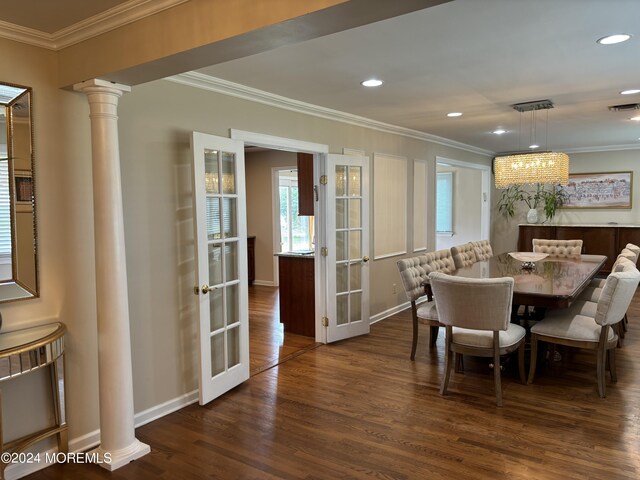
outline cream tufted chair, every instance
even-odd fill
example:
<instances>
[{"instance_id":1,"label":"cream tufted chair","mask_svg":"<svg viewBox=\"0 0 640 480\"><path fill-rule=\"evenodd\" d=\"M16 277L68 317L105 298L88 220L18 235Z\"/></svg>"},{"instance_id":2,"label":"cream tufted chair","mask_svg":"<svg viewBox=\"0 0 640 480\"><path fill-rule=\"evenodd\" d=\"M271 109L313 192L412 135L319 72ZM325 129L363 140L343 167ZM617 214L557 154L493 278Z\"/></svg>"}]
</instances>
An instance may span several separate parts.
<instances>
[{"instance_id":1,"label":"cream tufted chair","mask_svg":"<svg viewBox=\"0 0 640 480\"><path fill-rule=\"evenodd\" d=\"M598 281L598 283L593 283L582 292L578 298L578 300L594 302L598 302L604 287L606 284L606 279L593 279ZM636 264L630 259L628 255L621 253L618 257L612 268L612 272L632 271L636 268ZM618 346L622 346L622 341L625 337L626 325L628 322L628 317L625 312L623 319L615 325L616 331L618 335Z\"/></svg>"},{"instance_id":2,"label":"cream tufted chair","mask_svg":"<svg viewBox=\"0 0 640 480\"><path fill-rule=\"evenodd\" d=\"M582 240L561 240L533 239L533 252L545 253L555 257L575 257L581 254L583 242Z\"/></svg>"},{"instance_id":3,"label":"cream tufted chair","mask_svg":"<svg viewBox=\"0 0 640 480\"><path fill-rule=\"evenodd\" d=\"M429 348L432 349L437 340L440 323L430 287L428 276L430 272L441 272L450 273L456 269L450 252L448 249L428 253L424 255L400 260L397 264L406 294L411 303L413 326L412 346L410 358L414 360L416 351L418 334L418 322L430 326L430 335ZM417 301L426 295L427 301L417 305Z\"/></svg>"},{"instance_id":4,"label":"cream tufted chair","mask_svg":"<svg viewBox=\"0 0 640 480\"><path fill-rule=\"evenodd\" d=\"M635 263L637 264L638 257L640 256L640 247L634 244L629 243L628 242L624 248L630 251L635 254L636 258Z\"/></svg>"},{"instance_id":5,"label":"cream tufted chair","mask_svg":"<svg viewBox=\"0 0 640 480\"><path fill-rule=\"evenodd\" d=\"M493 256L493 251L489 240L483 240L479 241L470 242L474 249L474 251L477 261L483 261L487 260Z\"/></svg>"},{"instance_id":6,"label":"cream tufted chair","mask_svg":"<svg viewBox=\"0 0 640 480\"><path fill-rule=\"evenodd\" d=\"M597 303L586 301L575 302L570 308L553 311L531 328L531 359L529 377L529 384L534 381L537 353L537 342L541 341L573 347L596 350L598 392L600 397L605 397L605 368L608 361L612 382L616 383L615 358L615 349L618 339L617 335L611 326L620 322L629 306L640 280L640 273L635 267L631 270L610 273Z\"/></svg>"},{"instance_id":7,"label":"cream tufted chair","mask_svg":"<svg viewBox=\"0 0 640 480\"><path fill-rule=\"evenodd\" d=\"M518 350L520 378L522 383L526 383L524 366L525 328L510 322L514 281L511 277L484 279L480 279L450 276L442 273L431 273L429 277L441 323L446 325L446 339L445 368L440 393L444 395L447 389L452 365L452 354L477 356L493 358L496 402L498 406L502 406L500 356Z\"/></svg>"},{"instance_id":8,"label":"cream tufted chair","mask_svg":"<svg viewBox=\"0 0 640 480\"><path fill-rule=\"evenodd\" d=\"M464 268L473 265L477 260L475 252L474 247L471 242L466 244L451 247L451 252L456 269Z\"/></svg>"}]
</instances>

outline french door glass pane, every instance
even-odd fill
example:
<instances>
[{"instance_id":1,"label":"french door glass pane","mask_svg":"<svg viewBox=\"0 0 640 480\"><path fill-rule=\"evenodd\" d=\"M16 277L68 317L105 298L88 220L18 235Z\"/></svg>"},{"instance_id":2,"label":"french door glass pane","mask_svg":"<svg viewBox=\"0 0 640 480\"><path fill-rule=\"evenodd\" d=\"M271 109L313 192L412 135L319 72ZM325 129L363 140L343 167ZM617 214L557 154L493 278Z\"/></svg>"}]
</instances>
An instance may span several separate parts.
<instances>
[{"instance_id":1,"label":"french door glass pane","mask_svg":"<svg viewBox=\"0 0 640 480\"><path fill-rule=\"evenodd\" d=\"M336 228L339 229L347 228L347 215L346 211L347 199L336 199Z\"/></svg>"},{"instance_id":2,"label":"french door glass pane","mask_svg":"<svg viewBox=\"0 0 640 480\"><path fill-rule=\"evenodd\" d=\"M224 232L225 238L233 237L237 237L237 199L235 198L223 197L223 203L224 207L223 212L223 222Z\"/></svg>"},{"instance_id":3,"label":"french door glass pane","mask_svg":"<svg viewBox=\"0 0 640 480\"><path fill-rule=\"evenodd\" d=\"M347 167L338 165L336 167L336 197L341 197L347 195L346 184L347 171Z\"/></svg>"},{"instance_id":4,"label":"french door glass pane","mask_svg":"<svg viewBox=\"0 0 640 480\"><path fill-rule=\"evenodd\" d=\"M361 278L362 262L357 262L350 265L350 290L360 290L362 287L361 282Z\"/></svg>"},{"instance_id":5,"label":"french door glass pane","mask_svg":"<svg viewBox=\"0 0 640 480\"><path fill-rule=\"evenodd\" d=\"M212 193L216 194L219 193L219 152L216 150L205 149L205 183L206 193Z\"/></svg>"},{"instance_id":6,"label":"french door glass pane","mask_svg":"<svg viewBox=\"0 0 640 480\"><path fill-rule=\"evenodd\" d=\"M348 308L349 294L343 294L336 297L337 315L337 325L343 325L349 322L348 312Z\"/></svg>"},{"instance_id":7,"label":"french door glass pane","mask_svg":"<svg viewBox=\"0 0 640 480\"><path fill-rule=\"evenodd\" d=\"M219 284L223 282L222 271L222 245L218 244L211 244L208 246L209 252L209 285L213 286Z\"/></svg>"},{"instance_id":8,"label":"french door glass pane","mask_svg":"<svg viewBox=\"0 0 640 480\"><path fill-rule=\"evenodd\" d=\"M238 251L239 247L238 242L227 242L225 245L225 281L227 282L235 280L239 278L238 259Z\"/></svg>"},{"instance_id":9,"label":"french door glass pane","mask_svg":"<svg viewBox=\"0 0 640 480\"><path fill-rule=\"evenodd\" d=\"M350 259L354 260L358 259L362 257L361 240L361 231L357 230L350 230L349 233L349 251Z\"/></svg>"},{"instance_id":10,"label":"french door glass pane","mask_svg":"<svg viewBox=\"0 0 640 480\"><path fill-rule=\"evenodd\" d=\"M347 292L349 283L348 280L348 263L341 263L336 265L336 289L337 293Z\"/></svg>"},{"instance_id":11,"label":"french door glass pane","mask_svg":"<svg viewBox=\"0 0 640 480\"><path fill-rule=\"evenodd\" d=\"M349 228L357 228L361 227L361 199L349 199Z\"/></svg>"},{"instance_id":12,"label":"french door glass pane","mask_svg":"<svg viewBox=\"0 0 640 480\"><path fill-rule=\"evenodd\" d=\"M219 288L209 292L210 298L209 302L210 312L210 331L213 332L224 327L223 290L223 288Z\"/></svg>"},{"instance_id":13,"label":"french door glass pane","mask_svg":"<svg viewBox=\"0 0 640 480\"><path fill-rule=\"evenodd\" d=\"M336 234L336 260L339 261L348 260L348 253L347 246L348 248L347 237L347 231L337 231Z\"/></svg>"},{"instance_id":14,"label":"french door glass pane","mask_svg":"<svg viewBox=\"0 0 640 480\"><path fill-rule=\"evenodd\" d=\"M239 284L233 284L225 286L226 294L226 326L229 326L235 324L240 321L238 308L239 300Z\"/></svg>"},{"instance_id":15,"label":"french door glass pane","mask_svg":"<svg viewBox=\"0 0 640 480\"><path fill-rule=\"evenodd\" d=\"M222 194L236 194L235 169L235 154L226 152L222 152Z\"/></svg>"},{"instance_id":16,"label":"french door glass pane","mask_svg":"<svg viewBox=\"0 0 640 480\"><path fill-rule=\"evenodd\" d=\"M228 363L228 369L240 363L240 331L239 327L235 327L228 330L227 339Z\"/></svg>"},{"instance_id":17,"label":"french door glass pane","mask_svg":"<svg viewBox=\"0 0 640 480\"><path fill-rule=\"evenodd\" d=\"M220 207L220 199L215 197L206 197L207 234L209 240L217 240L222 238Z\"/></svg>"},{"instance_id":18,"label":"french door glass pane","mask_svg":"<svg viewBox=\"0 0 640 480\"><path fill-rule=\"evenodd\" d=\"M211 371L213 377L225 371L224 337L225 333L221 332L211 337Z\"/></svg>"},{"instance_id":19,"label":"french door glass pane","mask_svg":"<svg viewBox=\"0 0 640 480\"><path fill-rule=\"evenodd\" d=\"M355 167L351 166L353 167L349 167L349 196L361 196L361 167Z\"/></svg>"},{"instance_id":20,"label":"french door glass pane","mask_svg":"<svg viewBox=\"0 0 640 480\"><path fill-rule=\"evenodd\" d=\"M361 292L354 292L350 294L350 322L353 322L362 320L361 316L361 310L362 296Z\"/></svg>"}]
</instances>

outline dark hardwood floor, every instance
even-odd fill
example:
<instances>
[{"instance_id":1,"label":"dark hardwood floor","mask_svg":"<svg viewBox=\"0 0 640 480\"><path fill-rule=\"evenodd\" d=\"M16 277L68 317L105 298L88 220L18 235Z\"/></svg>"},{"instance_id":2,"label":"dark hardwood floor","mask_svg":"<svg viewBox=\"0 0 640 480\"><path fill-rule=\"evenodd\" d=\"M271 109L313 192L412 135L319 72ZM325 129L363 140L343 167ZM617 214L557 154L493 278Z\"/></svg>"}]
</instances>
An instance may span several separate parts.
<instances>
[{"instance_id":1,"label":"dark hardwood floor","mask_svg":"<svg viewBox=\"0 0 640 480\"><path fill-rule=\"evenodd\" d=\"M314 338L294 334L285 332L279 318L279 300L277 287L258 286L249 286L249 311L250 371L252 376L285 361L303 353L317 346Z\"/></svg>"},{"instance_id":2,"label":"dark hardwood floor","mask_svg":"<svg viewBox=\"0 0 640 480\"><path fill-rule=\"evenodd\" d=\"M409 360L411 330L408 310L373 325L369 335L315 348L274 368L268 369L206 406L193 405L137 429L137 438L151 445L152 453L112 473L93 465L74 464L53 466L29 477L35 479L81 478L86 479L352 479L367 478L390 479L640 479L640 293L629 311L630 324L623 348L617 350L618 384L607 383L607 398L599 399L596 389L595 357L589 353L561 351L562 361L542 364L533 385L521 385L507 364L503 377L504 408L495 407L492 374L485 362L465 362L466 374L453 373L447 397L440 396L438 391L443 369L443 343L441 337L433 354L426 351L426 329L422 329L415 363Z\"/></svg>"}]
</instances>

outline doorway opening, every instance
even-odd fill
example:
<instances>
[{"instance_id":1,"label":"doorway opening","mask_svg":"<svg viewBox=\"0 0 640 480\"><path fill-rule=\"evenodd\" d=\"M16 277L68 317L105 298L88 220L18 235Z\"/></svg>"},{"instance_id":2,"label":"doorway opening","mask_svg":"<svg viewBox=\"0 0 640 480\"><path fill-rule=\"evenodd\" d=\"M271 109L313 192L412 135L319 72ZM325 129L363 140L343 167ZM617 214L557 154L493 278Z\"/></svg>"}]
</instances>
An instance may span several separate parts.
<instances>
[{"instance_id":1,"label":"doorway opening","mask_svg":"<svg viewBox=\"0 0 640 480\"><path fill-rule=\"evenodd\" d=\"M314 216L298 216L298 199L297 148L284 150L257 145L249 139L245 139L245 170L247 198L247 231L249 237L254 237L254 263L255 279L249 287L249 332L250 374L254 375L317 347L315 331L316 310L324 299L316 296L315 308L311 303L312 336L299 335L288 330L281 321L280 284L279 253L307 253L309 262L314 262ZM312 292L316 289L315 274L309 279Z\"/></svg>"},{"instance_id":2,"label":"doorway opening","mask_svg":"<svg viewBox=\"0 0 640 480\"><path fill-rule=\"evenodd\" d=\"M440 157L436 157L436 250L445 249L472 241L489 239L490 223L490 167L482 165Z\"/></svg>"}]
</instances>

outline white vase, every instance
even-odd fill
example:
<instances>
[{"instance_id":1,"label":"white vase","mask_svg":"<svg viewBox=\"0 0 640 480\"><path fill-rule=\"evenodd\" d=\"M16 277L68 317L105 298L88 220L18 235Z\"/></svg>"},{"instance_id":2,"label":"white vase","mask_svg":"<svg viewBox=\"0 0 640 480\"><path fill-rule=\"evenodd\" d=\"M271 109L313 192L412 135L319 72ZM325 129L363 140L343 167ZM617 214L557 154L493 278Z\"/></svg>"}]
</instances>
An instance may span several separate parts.
<instances>
[{"instance_id":1,"label":"white vase","mask_svg":"<svg viewBox=\"0 0 640 480\"><path fill-rule=\"evenodd\" d=\"M538 223L539 218L537 209L533 208L530 208L527 214L527 222L531 224L535 224Z\"/></svg>"}]
</instances>

